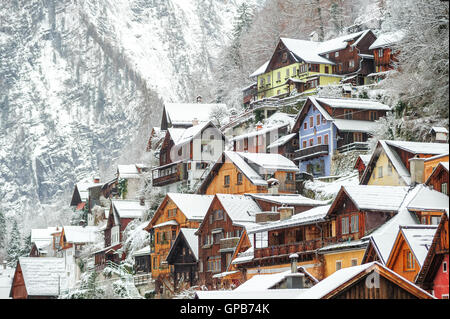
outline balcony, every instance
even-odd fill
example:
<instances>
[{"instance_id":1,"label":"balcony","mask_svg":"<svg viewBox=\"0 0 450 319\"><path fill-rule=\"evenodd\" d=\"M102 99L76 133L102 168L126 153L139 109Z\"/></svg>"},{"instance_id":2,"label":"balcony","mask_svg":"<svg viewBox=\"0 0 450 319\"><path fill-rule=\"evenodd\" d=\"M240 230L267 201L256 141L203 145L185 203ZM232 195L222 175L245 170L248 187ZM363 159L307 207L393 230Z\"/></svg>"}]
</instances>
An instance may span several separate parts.
<instances>
[{"instance_id":1,"label":"balcony","mask_svg":"<svg viewBox=\"0 0 450 319\"><path fill-rule=\"evenodd\" d=\"M322 145L317 145L298 150L295 151L295 160L304 160L321 156L328 155L329 151L329 145L325 144L320 144Z\"/></svg>"},{"instance_id":2,"label":"balcony","mask_svg":"<svg viewBox=\"0 0 450 319\"><path fill-rule=\"evenodd\" d=\"M316 239L312 240L286 244L269 246L269 247L255 249L255 259L261 259L273 257L277 257L286 256L295 253L299 253L311 251L321 248L323 244L321 239Z\"/></svg>"},{"instance_id":3,"label":"balcony","mask_svg":"<svg viewBox=\"0 0 450 319\"><path fill-rule=\"evenodd\" d=\"M170 184L177 182L181 180L182 172L179 166L180 165L184 165L180 163L172 163L167 165L161 166L153 170L153 185L154 187L158 187ZM156 175L157 177L154 176Z\"/></svg>"},{"instance_id":4,"label":"balcony","mask_svg":"<svg viewBox=\"0 0 450 319\"><path fill-rule=\"evenodd\" d=\"M220 240L220 252L224 252L233 251L235 247L236 247L238 243L240 238L238 237L231 237L229 238L224 238Z\"/></svg>"},{"instance_id":5,"label":"balcony","mask_svg":"<svg viewBox=\"0 0 450 319\"><path fill-rule=\"evenodd\" d=\"M342 146L337 149L339 152L339 153L343 153L351 151L365 151L369 150L369 146L367 142L352 142L354 143L347 144Z\"/></svg>"}]
</instances>

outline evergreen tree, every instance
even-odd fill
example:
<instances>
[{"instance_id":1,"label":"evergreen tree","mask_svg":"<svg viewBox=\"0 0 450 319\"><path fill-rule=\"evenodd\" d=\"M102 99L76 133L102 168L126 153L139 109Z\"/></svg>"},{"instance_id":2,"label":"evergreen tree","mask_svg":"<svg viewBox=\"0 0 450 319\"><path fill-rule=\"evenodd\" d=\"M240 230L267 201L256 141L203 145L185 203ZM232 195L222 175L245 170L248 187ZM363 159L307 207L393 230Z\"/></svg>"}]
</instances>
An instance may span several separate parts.
<instances>
[{"instance_id":1,"label":"evergreen tree","mask_svg":"<svg viewBox=\"0 0 450 319\"><path fill-rule=\"evenodd\" d=\"M1 249L5 248L6 234L6 221L3 213L0 209L0 249Z\"/></svg>"},{"instance_id":2,"label":"evergreen tree","mask_svg":"<svg viewBox=\"0 0 450 319\"><path fill-rule=\"evenodd\" d=\"M29 233L29 234L24 240L24 242L21 251L21 256L29 256L32 246L31 237L31 233Z\"/></svg>"},{"instance_id":3,"label":"evergreen tree","mask_svg":"<svg viewBox=\"0 0 450 319\"><path fill-rule=\"evenodd\" d=\"M17 222L14 218L14 220L10 235L10 238L7 249L7 259L8 263L10 266L14 266L21 254L21 242L20 233L18 227Z\"/></svg>"}]
</instances>

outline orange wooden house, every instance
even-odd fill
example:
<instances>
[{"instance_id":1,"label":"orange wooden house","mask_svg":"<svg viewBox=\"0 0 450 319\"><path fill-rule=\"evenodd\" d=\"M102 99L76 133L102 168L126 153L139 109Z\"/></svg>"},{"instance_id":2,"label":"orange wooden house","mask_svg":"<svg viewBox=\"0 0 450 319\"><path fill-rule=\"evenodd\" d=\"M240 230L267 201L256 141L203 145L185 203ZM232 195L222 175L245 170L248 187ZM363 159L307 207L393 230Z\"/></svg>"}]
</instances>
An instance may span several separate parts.
<instances>
[{"instance_id":1,"label":"orange wooden house","mask_svg":"<svg viewBox=\"0 0 450 319\"><path fill-rule=\"evenodd\" d=\"M449 272L448 268L449 262L449 232L448 230L449 226L448 211L442 215L441 220L430 248L429 249L421 270L417 276L416 283L424 289L432 292L434 296L440 299L449 299Z\"/></svg>"},{"instance_id":2,"label":"orange wooden house","mask_svg":"<svg viewBox=\"0 0 450 319\"><path fill-rule=\"evenodd\" d=\"M387 267L408 280L412 282L415 282L416 277L424 263L428 250L432 243L437 227L436 225L415 225L411 226L400 226L399 231L386 264Z\"/></svg>"},{"instance_id":3,"label":"orange wooden house","mask_svg":"<svg viewBox=\"0 0 450 319\"><path fill-rule=\"evenodd\" d=\"M219 159L214 165L199 188L197 193L211 195L219 193L228 194L263 193L267 193L273 191L283 193L295 193L296 189L295 180L295 173L299 171L298 167L290 160L280 154L254 153L248 153L225 151Z\"/></svg>"},{"instance_id":4,"label":"orange wooden house","mask_svg":"<svg viewBox=\"0 0 450 319\"><path fill-rule=\"evenodd\" d=\"M433 168L432 172L429 175L426 179L425 184L432 187L433 189L442 193L448 196L449 195L448 191L449 177L449 163L448 161L446 162L439 162L439 164Z\"/></svg>"},{"instance_id":5,"label":"orange wooden house","mask_svg":"<svg viewBox=\"0 0 450 319\"><path fill-rule=\"evenodd\" d=\"M153 245L151 254L152 274L153 279L167 277L172 270L168 264L166 258L181 228L198 228L212 202L213 196L205 195L174 193L168 193L162 201L148 225L145 229L151 234Z\"/></svg>"}]
</instances>

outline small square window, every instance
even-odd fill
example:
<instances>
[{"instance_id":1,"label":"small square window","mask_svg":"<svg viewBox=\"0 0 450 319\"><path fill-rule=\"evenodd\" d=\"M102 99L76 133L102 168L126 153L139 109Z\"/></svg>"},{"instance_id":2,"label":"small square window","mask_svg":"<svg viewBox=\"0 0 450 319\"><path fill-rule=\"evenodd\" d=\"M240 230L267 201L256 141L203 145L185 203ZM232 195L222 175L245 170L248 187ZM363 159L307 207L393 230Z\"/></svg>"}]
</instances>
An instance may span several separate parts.
<instances>
[{"instance_id":1,"label":"small square window","mask_svg":"<svg viewBox=\"0 0 450 319\"><path fill-rule=\"evenodd\" d=\"M359 259L355 258L351 260L351 266L353 267L358 265L358 260Z\"/></svg>"},{"instance_id":2,"label":"small square window","mask_svg":"<svg viewBox=\"0 0 450 319\"><path fill-rule=\"evenodd\" d=\"M343 261L340 260L336 261L336 271L340 270L341 268L342 270L342 262Z\"/></svg>"}]
</instances>

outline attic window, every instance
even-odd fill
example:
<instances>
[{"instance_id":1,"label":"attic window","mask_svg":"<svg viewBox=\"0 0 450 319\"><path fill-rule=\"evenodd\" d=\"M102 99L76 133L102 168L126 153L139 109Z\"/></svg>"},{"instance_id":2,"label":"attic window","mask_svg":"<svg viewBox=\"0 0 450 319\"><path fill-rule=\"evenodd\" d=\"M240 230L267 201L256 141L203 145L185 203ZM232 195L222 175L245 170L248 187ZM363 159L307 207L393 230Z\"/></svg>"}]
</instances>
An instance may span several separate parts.
<instances>
[{"instance_id":1,"label":"attic window","mask_svg":"<svg viewBox=\"0 0 450 319\"><path fill-rule=\"evenodd\" d=\"M404 253L404 271L411 271L415 269L415 262L414 257L411 251L409 250L405 250Z\"/></svg>"},{"instance_id":2,"label":"attic window","mask_svg":"<svg viewBox=\"0 0 450 319\"><path fill-rule=\"evenodd\" d=\"M283 52L282 55L282 62L286 62L287 60L287 52Z\"/></svg>"}]
</instances>

